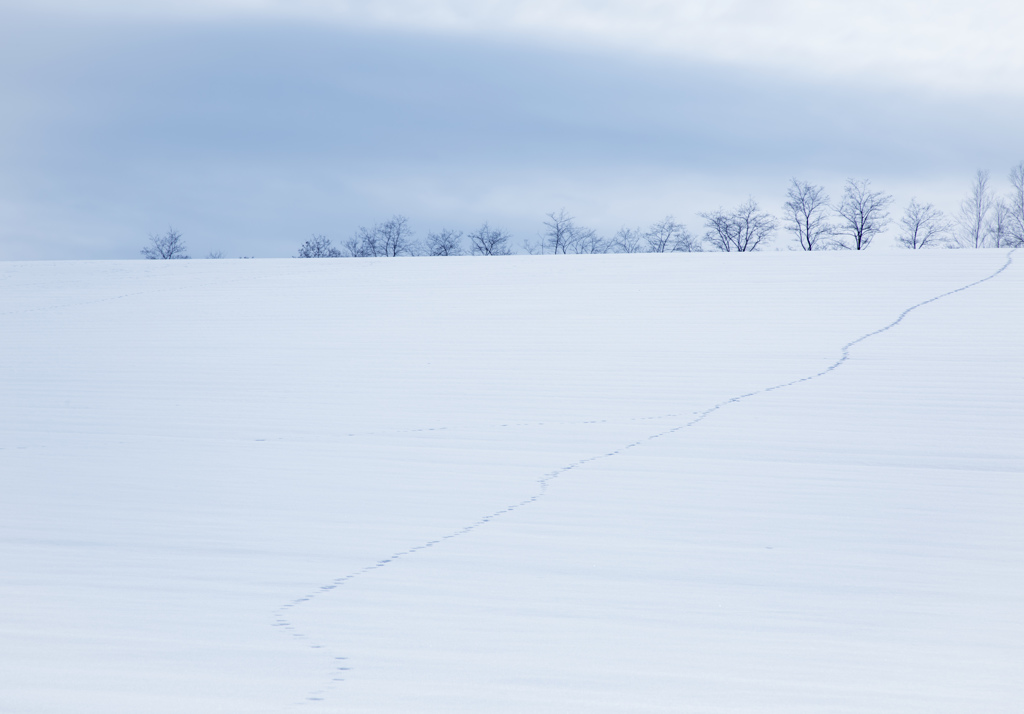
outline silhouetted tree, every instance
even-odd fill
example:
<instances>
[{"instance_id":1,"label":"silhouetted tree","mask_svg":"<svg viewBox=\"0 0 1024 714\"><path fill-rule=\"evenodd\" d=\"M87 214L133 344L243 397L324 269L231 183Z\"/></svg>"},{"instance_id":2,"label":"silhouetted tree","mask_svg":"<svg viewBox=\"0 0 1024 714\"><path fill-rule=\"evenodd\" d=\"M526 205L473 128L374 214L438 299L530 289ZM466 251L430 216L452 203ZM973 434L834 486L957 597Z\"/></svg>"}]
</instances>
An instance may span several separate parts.
<instances>
[{"instance_id":1,"label":"silhouetted tree","mask_svg":"<svg viewBox=\"0 0 1024 714\"><path fill-rule=\"evenodd\" d=\"M468 235L471 245L471 254L476 255L509 255L513 253L509 246L511 235L504 231L497 229L492 229L485 222L478 230Z\"/></svg>"},{"instance_id":2,"label":"silhouetted tree","mask_svg":"<svg viewBox=\"0 0 1024 714\"><path fill-rule=\"evenodd\" d=\"M603 253L608 251L608 243L599 237L595 230L577 225L574 218L567 214L564 208L557 213L552 212L547 215L548 220L543 223L546 229L541 242L540 252L544 252L545 247L549 249L551 253L559 254L576 253ZM531 252L531 246L527 245L527 250Z\"/></svg>"},{"instance_id":3,"label":"silhouetted tree","mask_svg":"<svg viewBox=\"0 0 1024 714\"><path fill-rule=\"evenodd\" d=\"M430 256L456 256L465 254L461 242L462 232L448 229L443 229L437 233L431 232L427 234L425 248L426 254Z\"/></svg>"},{"instance_id":4,"label":"silhouetted tree","mask_svg":"<svg viewBox=\"0 0 1024 714\"><path fill-rule=\"evenodd\" d=\"M673 252L692 252L700 250L699 242L695 240L683 224L677 223L671 215L661 221L652 225L643 236L648 252L656 253Z\"/></svg>"},{"instance_id":5,"label":"silhouetted tree","mask_svg":"<svg viewBox=\"0 0 1024 714\"><path fill-rule=\"evenodd\" d=\"M950 237L951 226L941 211L930 203L922 205L912 198L899 222L899 233L896 238L897 244L910 249L919 249L946 245Z\"/></svg>"},{"instance_id":6,"label":"silhouetted tree","mask_svg":"<svg viewBox=\"0 0 1024 714\"><path fill-rule=\"evenodd\" d=\"M1024 160L1012 169L1009 176L1011 184L1011 191L1008 202L1010 217L1010 243L1015 246L1024 246Z\"/></svg>"},{"instance_id":7,"label":"silhouetted tree","mask_svg":"<svg viewBox=\"0 0 1024 714\"><path fill-rule=\"evenodd\" d=\"M728 213L721 208L714 212L698 214L704 219L707 230L704 239L717 250L727 252L745 252L756 251L772 240L777 227L777 221L771 214L761 211L755 200L751 198L733 211Z\"/></svg>"},{"instance_id":8,"label":"silhouetted tree","mask_svg":"<svg viewBox=\"0 0 1024 714\"><path fill-rule=\"evenodd\" d=\"M189 259L186 246L180 234L171 227L165 234L160 236L150 235L149 238L151 245L143 248L140 252L147 259Z\"/></svg>"},{"instance_id":9,"label":"silhouetted tree","mask_svg":"<svg viewBox=\"0 0 1024 714\"><path fill-rule=\"evenodd\" d=\"M418 246L412 239L413 232L408 225L408 219L400 215L395 215L390 220L380 224L375 224L370 228L360 227L353 238L345 243L345 248L352 257L391 257L415 255L418 251Z\"/></svg>"},{"instance_id":10,"label":"silhouetted tree","mask_svg":"<svg viewBox=\"0 0 1024 714\"><path fill-rule=\"evenodd\" d=\"M793 178L787 193L787 200L784 205L785 228L793 234L804 251L822 250L831 247L831 240L836 231L830 220L830 199L822 186L816 186Z\"/></svg>"},{"instance_id":11,"label":"silhouetted tree","mask_svg":"<svg viewBox=\"0 0 1024 714\"><path fill-rule=\"evenodd\" d=\"M350 257L376 257L382 255L382 250L378 243L376 229L376 225L370 229L363 227L358 229L354 237L345 242L345 249Z\"/></svg>"},{"instance_id":12,"label":"silhouetted tree","mask_svg":"<svg viewBox=\"0 0 1024 714\"><path fill-rule=\"evenodd\" d=\"M557 214L553 212L546 215L548 220L543 223L547 229L544 235L544 244L555 254L568 252L568 244L572 237L575 227L573 217L567 214L563 207Z\"/></svg>"},{"instance_id":13,"label":"silhouetted tree","mask_svg":"<svg viewBox=\"0 0 1024 714\"><path fill-rule=\"evenodd\" d=\"M380 243L386 257L395 257L403 255L416 255L417 247L412 239L413 231L409 228L407 218L396 214L392 219L382 224L379 228Z\"/></svg>"},{"instance_id":14,"label":"silhouetted tree","mask_svg":"<svg viewBox=\"0 0 1024 714\"><path fill-rule=\"evenodd\" d=\"M973 181L968 195L961 203L956 235L957 243L963 248L981 248L985 246L988 238L988 226L991 212L995 203L995 198L989 183L989 171L978 170Z\"/></svg>"},{"instance_id":15,"label":"silhouetted tree","mask_svg":"<svg viewBox=\"0 0 1024 714\"><path fill-rule=\"evenodd\" d=\"M868 180L857 181L848 179L844 188L843 196L835 211L840 220L836 233L845 236L847 240L839 238L835 239L835 246L845 249L863 250L869 247L874 238L885 229L890 220L889 214L886 210L893 200L892 196L883 192L870 190L870 184Z\"/></svg>"},{"instance_id":16,"label":"silhouetted tree","mask_svg":"<svg viewBox=\"0 0 1024 714\"><path fill-rule=\"evenodd\" d=\"M591 254L608 253L609 243L605 240L593 229L582 227L574 227L574 231L568 244L569 252L577 254Z\"/></svg>"},{"instance_id":17,"label":"silhouetted tree","mask_svg":"<svg viewBox=\"0 0 1024 714\"><path fill-rule=\"evenodd\" d=\"M342 256L342 252L337 248L332 246L331 240L322 235L313 235L313 237L302 244L299 249L296 257L301 258L336 258Z\"/></svg>"},{"instance_id":18,"label":"silhouetted tree","mask_svg":"<svg viewBox=\"0 0 1024 714\"><path fill-rule=\"evenodd\" d=\"M632 228L622 227L611 239L609 247L612 252L621 253L641 253L646 252L646 246L644 242L645 233L639 228Z\"/></svg>"},{"instance_id":19,"label":"silhouetted tree","mask_svg":"<svg viewBox=\"0 0 1024 714\"><path fill-rule=\"evenodd\" d=\"M996 248L1000 248L1015 244L1012 232L1012 215L1010 207L1003 199L997 198L993 203L992 209L986 225L986 236L988 244Z\"/></svg>"}]
</instances>

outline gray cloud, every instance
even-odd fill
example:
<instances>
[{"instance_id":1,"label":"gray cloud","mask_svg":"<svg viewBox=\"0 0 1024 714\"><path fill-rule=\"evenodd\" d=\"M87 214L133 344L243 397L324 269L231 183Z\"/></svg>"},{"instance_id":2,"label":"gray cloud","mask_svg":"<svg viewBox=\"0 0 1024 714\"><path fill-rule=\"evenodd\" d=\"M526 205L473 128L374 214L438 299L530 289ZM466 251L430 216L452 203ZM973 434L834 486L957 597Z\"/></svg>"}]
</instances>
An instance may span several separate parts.
<instances>
[{"instance_id":1,"label":"gray cloud","mask_svg":"<svg viewBox=\"0 0 1024 714\"><path fill-rule=\"evenodd\" d=\"M1024 70L1024 54L1019 41L1024 19L1016 5L1002 0L862 0L614 0L462 0L177 0L33 0L32 6L67 15L202 22L298 20L315 24L359 29L398 30L517 41L538 41L581 49L597 47L635 54L669 56L686 60L794 72L806 77L847 78L868 75L893 86L921 85L972 92L979 88L1018 96L1024 91L1017 79Z\"/></svg>"},{"instance_id":2,"label":"gray cloud","mask_svg":"<svg viewBox=\"0 0 1024 714\"><path fill-rule=\"evenodd\" d=\"M774 206L792 174L835 183L847 175L868 176L898 191L947 192L980 165L1000 171L1024 157L1024 144L1017 129L1021 101L880 86L861 81L830 82L803 76L607 51L557 50L548 45L463 36L345 28L279 21L182 22L59 20L23 16L3 25L0 86L12 107L0 124L0 258L133 257L145 235L174 223L200 254L215 247L233 254L288 255L312 231L344 239L357 225L405 211L421 230L441 224L465 228L485 219L502 223L524 237L532 236L546 211L563 206L606 230L672 213L689 221L696 211L755 193Z\"/></svg>"}]
</instances>

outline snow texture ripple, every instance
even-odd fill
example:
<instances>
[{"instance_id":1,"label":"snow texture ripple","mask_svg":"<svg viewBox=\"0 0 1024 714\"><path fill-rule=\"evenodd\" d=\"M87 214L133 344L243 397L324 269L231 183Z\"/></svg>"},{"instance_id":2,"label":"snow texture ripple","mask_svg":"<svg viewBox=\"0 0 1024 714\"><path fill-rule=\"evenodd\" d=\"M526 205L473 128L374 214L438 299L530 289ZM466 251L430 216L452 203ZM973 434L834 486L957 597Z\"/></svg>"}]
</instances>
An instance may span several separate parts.
<instances>
[{"instance_id":1,"label":"snow texture ripple","mask_svg":"<svg viewBox=\"0 0 1024 714\"><path fill-rule=\"evenodd\" d=\"M575 461L545 474L536 480L538 490L530 496L486 515L441 537L421 543L394 553L362 568L336 578L303 595L284 604L274 613L273 624L314 649L322 649L335 659L337 665L332 680L316 690L309 692L299 704L322 702L344 679L350 667L346 665L347 657L336 655L324 644L309 634L298 630L289 617L291 612L318 597L342 587L354 579L374 572L394 562L472 532L501 517L535 503L546 495L552 482L567 473L594 462L614 457L649 442L693 427L724 408L758 396L821 378L835 371L851 359L851 350L857 345L897 327L912 313L926 306L994 279L1011 267L1016 248L1008 253L1002 266L987 276L917 303L905 309L893 320L884 326L855 338L841 347L841 356L823 370L800 378L725 399L702 411L696 412L693 418L682 424L652 434L646 438L628 443L616 449ZM420 429L408 431L432 431L446 429L438 427L431 429ZM641 417L650 420L678 415L665 415L665 417Z\"/></svg>"}]
</instances>

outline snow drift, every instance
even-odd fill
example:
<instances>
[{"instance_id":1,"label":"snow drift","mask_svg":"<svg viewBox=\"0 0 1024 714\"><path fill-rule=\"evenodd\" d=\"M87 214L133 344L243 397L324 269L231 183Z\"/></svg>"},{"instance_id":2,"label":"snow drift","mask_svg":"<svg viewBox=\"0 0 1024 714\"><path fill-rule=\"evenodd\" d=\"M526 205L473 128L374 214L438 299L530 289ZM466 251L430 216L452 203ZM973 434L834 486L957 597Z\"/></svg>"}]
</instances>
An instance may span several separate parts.
<instances>
[{"instance_id":1,"label":"snow drift","mask_svg":"<svg viewBox=\"0 0 1024 714\"><path fill-rule=\"evenodd\" d=\"M15 712L603 712L1017 712L1024 697L1024 481L1024 270L1003 251L718 254L416 259L0 263L0 710Z\"/></svg>"}]
</instances>

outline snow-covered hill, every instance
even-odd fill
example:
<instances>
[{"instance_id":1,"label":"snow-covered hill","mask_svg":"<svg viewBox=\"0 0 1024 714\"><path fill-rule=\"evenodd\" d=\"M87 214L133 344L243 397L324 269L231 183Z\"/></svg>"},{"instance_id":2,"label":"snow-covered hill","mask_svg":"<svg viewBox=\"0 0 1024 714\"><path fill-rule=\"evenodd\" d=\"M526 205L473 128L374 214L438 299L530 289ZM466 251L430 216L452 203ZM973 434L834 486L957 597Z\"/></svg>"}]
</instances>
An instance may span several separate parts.
<instances>
[{"instance_id":1,"label":"snow-covered hill","mask_svg":"<svg viewBox=\"0 0 1024 714\"><path fill-rule=\"evenodd\" d=\"M0 273L0 711L98 714L186 712L754 712L1020 712L1024 696L1024 260L1000 250L347 260L5 263Z\"/></svg>"}]
</instances>

